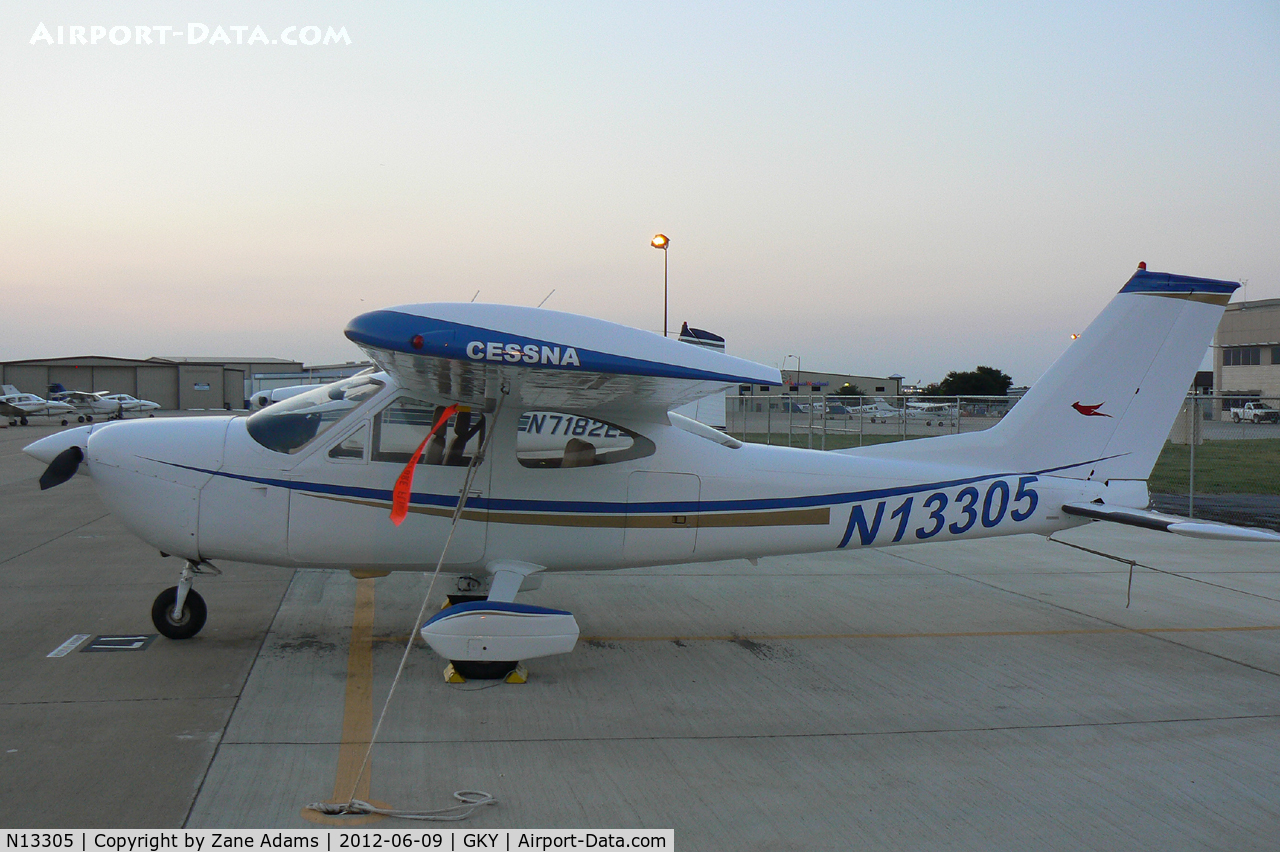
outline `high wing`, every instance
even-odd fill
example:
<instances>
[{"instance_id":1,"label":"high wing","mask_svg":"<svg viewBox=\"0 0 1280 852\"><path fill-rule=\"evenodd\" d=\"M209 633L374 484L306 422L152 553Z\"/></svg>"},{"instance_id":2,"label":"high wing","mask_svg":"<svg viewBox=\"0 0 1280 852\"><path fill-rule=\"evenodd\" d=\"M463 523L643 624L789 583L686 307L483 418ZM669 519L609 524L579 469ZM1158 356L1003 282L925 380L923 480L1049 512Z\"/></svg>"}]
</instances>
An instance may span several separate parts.
<instances>
[{"instance_id":1,"label":"high wing","mask_svg":"<svg viewBox=\"0 0 1280 852\"><path fill-rule=\"evenodd\" d=\"M741 384L781 385L779 370L611 322L544 309L472 303L438 303L402 306L363 314L350 321L344 333L403 386L429 401L481 405L507 385L512 402L524 408L548 408L560 411L603 413L623 411L661 417L671 409Z\"/></svg>"}]
</instances>

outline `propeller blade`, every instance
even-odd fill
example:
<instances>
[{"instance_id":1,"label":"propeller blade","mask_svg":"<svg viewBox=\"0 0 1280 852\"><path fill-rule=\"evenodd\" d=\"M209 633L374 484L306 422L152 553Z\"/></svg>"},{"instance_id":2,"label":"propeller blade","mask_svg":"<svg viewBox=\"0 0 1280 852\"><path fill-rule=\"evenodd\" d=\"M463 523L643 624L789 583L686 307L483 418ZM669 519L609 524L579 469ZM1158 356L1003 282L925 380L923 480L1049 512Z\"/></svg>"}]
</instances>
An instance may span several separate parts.
<instances>
[{"instance_id":1,"label":"propeller blade","mask_svg":"<svg viewBox=\"0 0 1280 852\"><path fill-rule=\"evenodd\" d=\"M46 490L61 484L74 476L85 455L79 446L72 446L61 452L54 458L40 478L39 482L41 490Z\"/></svg>"}]
</instances>

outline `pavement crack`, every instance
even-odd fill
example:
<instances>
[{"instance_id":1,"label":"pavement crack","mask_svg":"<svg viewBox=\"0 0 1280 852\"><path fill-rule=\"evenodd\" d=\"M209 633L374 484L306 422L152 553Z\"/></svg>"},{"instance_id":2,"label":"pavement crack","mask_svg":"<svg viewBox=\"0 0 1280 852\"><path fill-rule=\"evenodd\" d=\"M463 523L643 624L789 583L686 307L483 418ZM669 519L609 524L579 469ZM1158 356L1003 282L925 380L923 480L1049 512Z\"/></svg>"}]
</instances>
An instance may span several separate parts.
<instances>
[{"instance_id":1,"label":"pavement crack","mask_svg":"<svg viewBox=\"0 0 1280 852\"><path fill-rule=\"evenodd\" d=\"M225 701L238 699L238 694L227 694L229 695L160 697L146 698L92 698L73 700L66 699L58 700L23 701L0 701L0 707L74 706L106 704L177 703L199 701Z\"/></svg>"},{"instance_id":2,"label":"pavement crack","mask_svg":"<svg viewBox=\"0 0 1280 852\"><path fill-rule=\"evenodd\" d=\"M990 589L1110 626L1122 631L1144 636L1255 671L1275 677L1280 677L1280 672L1275 671L1218 653L1177 641L1167 636L1139 629L1090 613L1025 593L1005 588L968 575L918 561L897 553L887 554L912 565L932 568L939 572L955 578L965 580ZM1150 570L1178 578L1196 580L1181 574L1152 568ZM1220 585L1222 589L1247 595L1251 594ZM1212 586L1216 584L1205 583Z\"/></svg>"},{"instance_id":3,"label":"pavement crack","mask_svg":"<svg viewBox=\"0 0 1280 852\"><path fill-rule=\"evenodd\" d=\"M382 740L377 745L390 746L492 744L611 742L671 742L801 740L990 733L1092 729L1114 729L1144 726L1278 720L1280 714L1242 714L1221 716L1201 716L1092 722L1067 722L1047 724L1019 724L961 727L913 728L861 731L762 734L729 734L618 736L512 737L393 740ZM220 745L253 747L266 745L277 746L330 747L343 745L339 740L312 741L265 740L261 741L223 741Z\"/></svg>"},{"instance_id":4,"label":"pavement crack","mask_svg":"<svg viewBox=\"0 0 1280 852\"><path fill-rule=\"evenodd\" d=\"M1154 572L1178 578L1247 596L1254 597L1276 603L1280 603L1280 598L1275 598L1255 592L1251 592L1220 584L1207 581L1190 575L1149 566L1142 566ZM1275 573L1273 572L1256 572L1260 573Z\"/></svg>"},{"instance_id":5,"label":"pavement crack","mask_svg":"<svg viewBox=\"0 0 1280 852\"><path fill-rule=\"evenodd\" d=\"M104 513L97 517L83 523L71 529L65 531L45 541L35 545L28 549L0 561L0 565L4 565L10 562L44 547L107 517L110 513Z\"/></svg>"},{"instance_id":6,"label":"pavement crack","mask_svg":"<svg viewBox=\"0 0 1280 852\"><path fill-rule=\"evenodd\" d=\"M290 581L284 592L280 597L267 629L263 631L259 640L257 652L253 656L254 664L246 669L238 690L233 698L231 707L226 714L218 738L191 797L182 824L183 829L187 828L196 804L207 781L209 773L225 741L225 734L235 715L254 666L261 657L267 639L271 632L270 626L274 624L298 576L298 571L294 570L290 577Z\"/></svg>"}]
</instances>

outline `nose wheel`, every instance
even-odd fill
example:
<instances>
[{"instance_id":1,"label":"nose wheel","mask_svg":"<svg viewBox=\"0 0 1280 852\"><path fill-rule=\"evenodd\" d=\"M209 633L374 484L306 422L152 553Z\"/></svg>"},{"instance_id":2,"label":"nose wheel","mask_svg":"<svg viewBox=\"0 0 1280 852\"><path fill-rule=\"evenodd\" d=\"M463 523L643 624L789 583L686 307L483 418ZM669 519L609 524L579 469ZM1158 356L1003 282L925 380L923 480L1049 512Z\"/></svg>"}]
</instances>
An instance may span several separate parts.
<instances>
[{"instance_id":1,"label":"nose wheel","mask_svg":"<svg viewBox=\"0 0 1280 852\"><path fill-rule=\"evenodd\" d=\"M189 590L180 609L176 609L179 587L175 586L162 591L154 601L152 609L152 618L155 628L165 637L174 640L188 639L196 635L204 626L207 616L207 607L201 595L193 590Z\"/></svg>"},{"instance_id":2,"label":"nose wheel","mask_svg":"<svg viewBox=\"0 0 1280 852\"><path fill-rule=\"evenodd\" d=\"M211 570L201 570L202 566L188 562L182 572L178 585L164 590L155 599L152 609L153 624L161 635L173 640L188 639L198 634L205 624L207 616L207 607L202 597L191 588L194 576L199 573L221 573L205 562L204 567Z\"/></svg>"}]
</instances>

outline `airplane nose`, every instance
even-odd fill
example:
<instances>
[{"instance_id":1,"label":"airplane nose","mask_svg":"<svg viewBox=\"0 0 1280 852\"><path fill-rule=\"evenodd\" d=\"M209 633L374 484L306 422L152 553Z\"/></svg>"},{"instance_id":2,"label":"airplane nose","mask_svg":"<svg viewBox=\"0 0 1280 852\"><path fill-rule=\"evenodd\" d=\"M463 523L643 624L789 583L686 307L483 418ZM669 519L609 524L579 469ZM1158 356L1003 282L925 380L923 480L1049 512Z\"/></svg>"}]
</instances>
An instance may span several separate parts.
<instances>
[{"instance_id":1,"label":"airplane nose","mask_svg":"<svg viewBox=\"0 0 1280 852\"><path fill-rule=\"evenodd\" d=\"M227 425L232 417L186 417L121 421L103 425L91 434L86 454L98 495L121 523L145 541L164 552L192 559L199 559L196 541L199 491L220 466Z\"/></svg>"},{"instance_id":2,"label":"airplane nose","mask_svg":"<svg viewBox=\"0 0 1280 852\"><path fill-rule=\"evenodd\" d=\"M66 430L50 435L23 448L23 452L47 465L63 452L72 447L78 447L83 451L87 448L90 432L96 427L92 426L83 426Z\"/></svg>"},{"instance_id":3,"label":"airplane nose","mask_svg":"<svg viewBox=\"0 0 1280 852\"><path fill-rule=\"evenodd\" d=\"M215 416L211 417L184 417L121 421L105 424L93 431L88 442L86 456L91 462L198 488L220 467L227 425L232 418Z\"/></svg>"}]
</instances>

